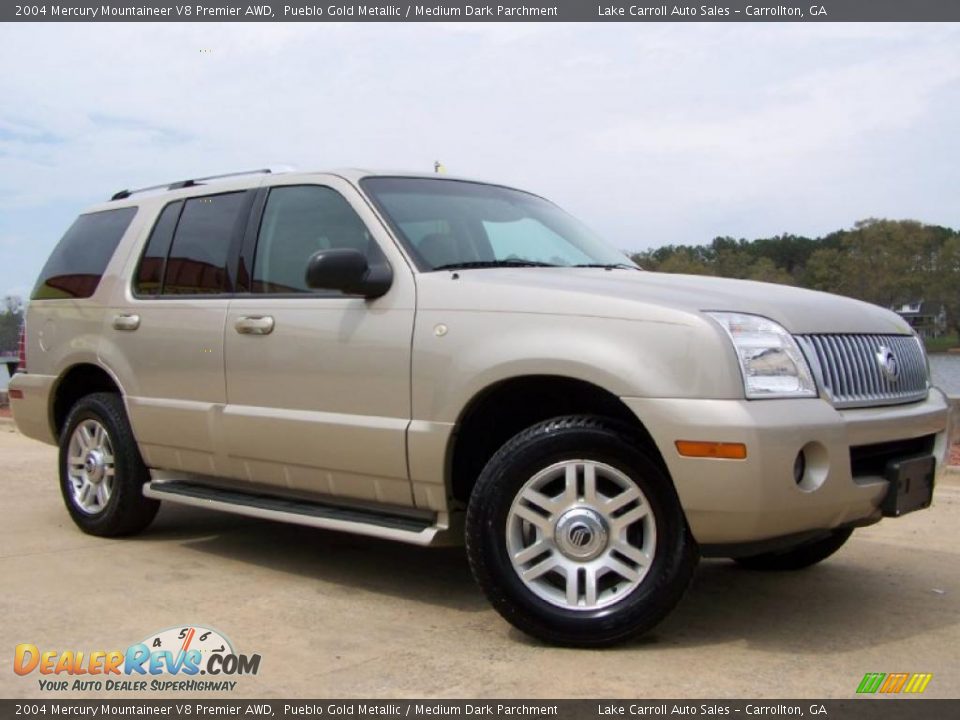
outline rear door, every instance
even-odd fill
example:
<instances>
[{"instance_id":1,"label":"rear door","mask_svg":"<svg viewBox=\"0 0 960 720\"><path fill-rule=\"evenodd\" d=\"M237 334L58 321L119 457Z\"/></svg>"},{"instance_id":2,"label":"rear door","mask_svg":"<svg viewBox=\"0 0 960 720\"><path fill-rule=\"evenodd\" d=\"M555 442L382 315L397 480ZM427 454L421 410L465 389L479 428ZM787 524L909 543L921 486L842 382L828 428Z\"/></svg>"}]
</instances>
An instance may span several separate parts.
<instances>
[{"instance_id":1,"label":"rear door","mask_svg":"<svg viewBox=\"0 0 960 720\"><path fill-rule=\"evenodd\" d=\"M216 426L226 400L224 373L223 334L227 309L234 282L229 269L231 250L238 246L256 191L242 190L172 201L161 210L142 253L130 273L134 277L124 290L123 299L110 309L105 324L101 355L125 389L129 416L145 460L149 466L212 475L224 474L223 458L217 459Z\"/></svg>"},{"instance_id":2,"label":"rear door","mask_svg":"<svg viewBox=\"0 0 960 720\"><path fill-rule=\"evenodd\" d=\"M244 244L240 275L245 285L229 304L225 334L227 405L224 416L224 441L233 477L299 492L399 505L412 505L406 462L405 434L410 416L410 362L415 302L414 277L368 207L348 182L327 176L323 184L280 184L263 191L261 216ZM386 295L373 300L307 289L304 278L308 260L319 249L354 248L366 253L369 262L389 262L393 271L393 283Z\"/></svg>"}]
</instances>

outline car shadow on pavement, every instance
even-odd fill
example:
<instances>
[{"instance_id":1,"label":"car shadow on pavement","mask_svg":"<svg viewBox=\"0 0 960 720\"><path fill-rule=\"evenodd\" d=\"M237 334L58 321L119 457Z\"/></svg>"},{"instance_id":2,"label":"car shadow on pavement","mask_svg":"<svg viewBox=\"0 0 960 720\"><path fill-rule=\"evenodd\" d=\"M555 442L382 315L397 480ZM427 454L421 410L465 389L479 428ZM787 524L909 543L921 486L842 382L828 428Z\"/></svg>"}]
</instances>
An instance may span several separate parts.
<instances>
[{"instance_id":1,"label":"car shadow on pavement","mask_svg":"<svg viewBox=\"0 0 960 720\"><path fill-rule=\"evenodd\" d=\"M264 567L275 571L334 583L344 586L469 612L487 610L489 606L472 578L463 548L428 548L351 534L177 506L165 506L151 529L138 539L150 542L176 542L186 548Z\"/></svg>"},{"instance_id":2,"label":"car shadow on pavement","mask_svg":"<svg viewBox=\"0 0 960 720\"><path fill-rule=\"evenodd\" d=\"M956 626L960 621L960 604L954 575L955 555L924 549L926 569L917 568L913 549L886 547L888 558L884 562L839 556L816 566L797 572L768 573L745 570L729 560L702 560L684 600L663 622L647 634L603 652L665 652L741 642L756 650L803 655L843 654L876 647ZM536 647L547 645L511 628L509 634L513 641ZM931 573L932 565L941 569Z\"/></svg>"},{"instance_id":3,"label":"car shadow on pavement","mask_svg":"<svg viewBox=\"0 0 960 720\"><path fill-rule=\"evenodd\" d=\"M956 593L942 591L942 578L950 576L956 556L925 550L925 570L917 567L912 549L888 547L885 561L839 556L802 571L773 573L744 570L729 560L705 560L699 565L694 581L683 603L647 638L638 640L635 648L649 641L660 647L696 647L741 641L751 647L801 655L841 653L879 646L959 624L960 616ZM931 565L941 565L943 572L931 572Z\"/></svg>"},{"instance_id":4,"label":"car shadow on pavement","mask_svg":"<svg viewBox=\"0 0 960 720\"><path fill-rule=\"evenodd\" d=\"M952 578L955 556L927 549L921 567L912 548L886 546L883 558L842 552L822 564L799 572L771 573L748 571L727 560L702 560L686 597L672 614L648 635L618 647L629 651L698 647L741 641L755 647L800 654L837 653L878 646L960 623L960 609L955 591L935 591L941 586L935 578ZM494 612L472 579L463 548L424 548L395 542L182 507L165 507L151 530L138 539L148 542L175 542L186 548L307 578L466 612ZM543 645L504 624L504 637L524 644Z\"/></svg>"}]
</instances>

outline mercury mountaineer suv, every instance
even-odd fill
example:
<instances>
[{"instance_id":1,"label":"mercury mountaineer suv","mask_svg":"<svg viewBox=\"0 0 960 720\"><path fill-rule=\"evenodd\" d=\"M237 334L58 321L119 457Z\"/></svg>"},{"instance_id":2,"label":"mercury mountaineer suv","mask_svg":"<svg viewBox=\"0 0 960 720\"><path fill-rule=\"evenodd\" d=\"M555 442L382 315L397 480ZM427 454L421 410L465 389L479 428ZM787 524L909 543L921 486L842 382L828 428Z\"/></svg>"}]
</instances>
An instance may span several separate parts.
<instances>
[{"instance_id":1,"label":"mercury mountaineer suv","mask_svg":"<svg viewBox=\"0 0 960 720\"><path fill-rule=\"evenodd\" d=\"M890 311L850 299L773 284L645 272L546 199L513 188L438 176L347 171L322 173L247 173L188 180L116 195L78 216L44 266L27 311L22 368L9 383L13 413L22 434L59 446L59 479L67 510L82 531L101 536L131 535L147 528L163 501L425 545L464 540L473 575L497 611L517 628L548 642L583 646L607 645L651 629L677 605L701 556L727 557L754 570L797 570L826 559L847 541L854 529L929 506L946 447L947 403L931 385L924 349L905 321Z\"/></svg>"}]
</instances>

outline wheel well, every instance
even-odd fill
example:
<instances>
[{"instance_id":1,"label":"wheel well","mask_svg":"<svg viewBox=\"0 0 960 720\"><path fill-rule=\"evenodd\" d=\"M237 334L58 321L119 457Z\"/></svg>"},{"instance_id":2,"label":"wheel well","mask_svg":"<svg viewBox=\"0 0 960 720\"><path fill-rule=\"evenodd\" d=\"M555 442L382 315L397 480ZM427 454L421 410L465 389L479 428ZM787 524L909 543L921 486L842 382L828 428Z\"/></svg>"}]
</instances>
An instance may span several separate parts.
<instances>
[{"instance_id":1,"label":"wheel well","mask_svg":"<svg viewBox=\"0 0 960 720\"><path fill-rule=\"evenodd\" d=\"M487 389L473 399L461 417L454 437L450 470L450 489L454 500L466 504L477 478L491 456L508 440L522 430L550 418L574 414L598 415L620 422L637 433L638 440L650 450L652 459L666 469L655 443L641 422L617 396L602 388L584 381L559 376L525 376L503 381Z\"/></svg>"},{"instance_id":2,"label":"wheel well","mask_svg":"<svg viewBox=\"0 0 960 720\"><path fill-rule=\"evenodd\" d=\"M52 412L52 418L56 435L59 436L70 410L77 401L87 395L98 392L113 392L120 393L120 389L109 374L100 367L90 364L80 364L72 367L64 374L58 383L54 396Z\"/></svg>"}]
</instances>

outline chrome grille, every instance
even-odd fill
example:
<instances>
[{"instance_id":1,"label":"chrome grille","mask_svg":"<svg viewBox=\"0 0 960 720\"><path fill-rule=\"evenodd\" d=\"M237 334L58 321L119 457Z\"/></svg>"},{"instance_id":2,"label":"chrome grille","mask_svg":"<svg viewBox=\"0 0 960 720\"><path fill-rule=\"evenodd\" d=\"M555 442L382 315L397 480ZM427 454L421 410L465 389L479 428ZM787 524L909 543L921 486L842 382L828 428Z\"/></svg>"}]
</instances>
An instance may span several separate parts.
<instances>
[{"instance_id":1,"label":"chrome grille","mask_svg":"<svg viewBox=\"0 0 960 720\"><path fill-rule=\"evenodd\" d=\"M923 350L919 340L913 336L896 335L836 334L796 335L797 340L809 362L819 385L829 396L835 406L842 408L909 403L926 398L928 390L927 366ZM897 371L895 377L884 370L882 347L886 348L896 360Z\"/></svg>"}]
</instances>

